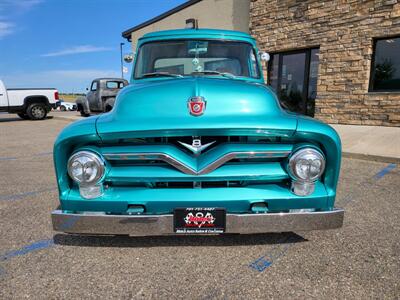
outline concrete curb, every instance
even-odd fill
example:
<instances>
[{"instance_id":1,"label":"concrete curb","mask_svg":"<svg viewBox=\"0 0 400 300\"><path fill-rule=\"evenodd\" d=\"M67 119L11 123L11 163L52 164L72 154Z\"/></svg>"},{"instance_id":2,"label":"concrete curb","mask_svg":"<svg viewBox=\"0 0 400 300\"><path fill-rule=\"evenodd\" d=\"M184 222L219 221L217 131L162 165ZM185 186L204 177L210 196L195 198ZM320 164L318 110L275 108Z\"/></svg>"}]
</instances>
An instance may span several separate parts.
<instances>
[{"instance_id":1,"label":"concrete curb","mask_svg":"<svg viewBox=\"0 0 400 300\"><path fill-rule=\"evenodd\" d=\"M398 157L381 156L375 155L366 154L358 153L346 152L342 152L342 156L347 158L351 158L365 160L369 161L386 162L391 163L400 164L400 158Z\"/></svg>"}]
</instances>

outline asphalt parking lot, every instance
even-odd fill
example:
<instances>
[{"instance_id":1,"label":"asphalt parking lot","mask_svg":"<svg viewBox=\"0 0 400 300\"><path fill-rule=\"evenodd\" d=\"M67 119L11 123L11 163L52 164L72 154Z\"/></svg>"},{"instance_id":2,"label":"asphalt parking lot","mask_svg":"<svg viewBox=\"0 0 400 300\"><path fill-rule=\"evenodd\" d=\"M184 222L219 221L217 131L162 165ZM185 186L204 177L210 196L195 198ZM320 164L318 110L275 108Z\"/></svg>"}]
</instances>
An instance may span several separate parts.
<instances>
[{"instance_id":1,"label":"asphalt parking lot","mask_svg":"<svg viewBox=\"0 0 400 300\"><path fill-rule=\"evenodd\" d=\"M394 164L345 158L343 161L336 205L346 210L344 227L339 230L272 234L211 236L131 237L103 237L71 236L54 232L51 226L50 213L58 204L52 157L53 142L59 131L70 122L52 118L37 122L22 120L13 115L0 114L0 299L25 298L118 298L122 299L163 298L223 299L274 298L376 298L399 299L400 292L400 167Z\"/></svg>"}]
</instances>

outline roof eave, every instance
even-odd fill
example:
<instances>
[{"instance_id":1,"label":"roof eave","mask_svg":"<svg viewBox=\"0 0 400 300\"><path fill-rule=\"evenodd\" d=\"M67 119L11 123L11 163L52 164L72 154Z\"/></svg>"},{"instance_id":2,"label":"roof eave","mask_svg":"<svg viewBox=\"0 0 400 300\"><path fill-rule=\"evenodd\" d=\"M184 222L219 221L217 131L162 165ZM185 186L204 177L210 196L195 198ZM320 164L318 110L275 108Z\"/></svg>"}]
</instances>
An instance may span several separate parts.
<instances>
[{"instance_id":1,"label":"roof eave","mask_svg":"<svg viewBox=\"0 0 400 300\"><path fill-rule=\"evenodd\" d=\"M122 33L122 37L127 39L130 43L131 39L131 34L136 31L143 28L148 26L163 19L180 11L184 9L201 1L203 0L190 0L166 12L151 19L147 21L137 25L123 32Z\"/></svg>"}]
</instances>

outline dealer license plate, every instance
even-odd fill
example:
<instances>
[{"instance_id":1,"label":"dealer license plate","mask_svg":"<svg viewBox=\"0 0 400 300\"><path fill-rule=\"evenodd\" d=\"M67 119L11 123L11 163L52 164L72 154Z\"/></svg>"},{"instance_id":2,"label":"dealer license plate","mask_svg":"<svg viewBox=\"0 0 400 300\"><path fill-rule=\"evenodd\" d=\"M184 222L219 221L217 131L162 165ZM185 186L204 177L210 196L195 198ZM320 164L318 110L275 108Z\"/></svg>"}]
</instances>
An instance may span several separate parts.
<instances>
[{"instance_id":1,"label":"dealer license plate","mask_svg":"<svg viewBox=\"0 0 400 300\"><path fill-rule=\"evenodd\" d=\"M174 232L177 233L201 234L208 233L224 233L226 225L226 210L222 208L176 208L174 211Z\"/></svg>"}]
</instances>

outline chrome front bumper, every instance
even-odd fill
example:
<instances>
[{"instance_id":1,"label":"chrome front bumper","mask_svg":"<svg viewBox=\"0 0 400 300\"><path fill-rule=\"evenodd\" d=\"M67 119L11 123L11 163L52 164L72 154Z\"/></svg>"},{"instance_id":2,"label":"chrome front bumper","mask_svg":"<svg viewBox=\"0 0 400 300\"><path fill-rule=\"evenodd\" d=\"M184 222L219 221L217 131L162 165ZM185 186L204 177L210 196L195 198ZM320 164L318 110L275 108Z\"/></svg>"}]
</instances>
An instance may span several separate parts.
<instances>
[{"instance_id":1,"label":"chrome front bumper","mask_svg":"<svg viewBox=\"0 0 400 300\"><path fill-rule=\"evenodd\" d=\"M52 212L52 221L54 230L69 233L92 234L112 234L137 236L158 235L168 235L175 234L173 230L173 215L111 215L92 213L73 214L69 213L65 213L61 210L56 210ZM226 214L226 233L237 233L244 234L274 232L280 232L333 229L341 227L343 223L344 213L344 209L335 209L331 211L314 212L276 213L248 214Z\"/></svg>"}]
</instances>

